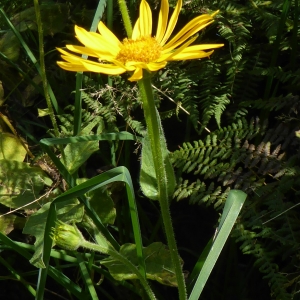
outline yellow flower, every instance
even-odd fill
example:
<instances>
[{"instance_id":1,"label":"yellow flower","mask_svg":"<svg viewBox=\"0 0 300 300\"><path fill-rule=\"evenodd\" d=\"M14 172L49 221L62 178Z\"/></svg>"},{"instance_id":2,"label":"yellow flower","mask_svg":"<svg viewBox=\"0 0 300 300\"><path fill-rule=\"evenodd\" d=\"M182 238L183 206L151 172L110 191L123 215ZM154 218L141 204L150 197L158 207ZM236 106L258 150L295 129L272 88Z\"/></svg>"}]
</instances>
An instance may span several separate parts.
<instances>
[{"instance_id":1,"label":"yellow flower","mask_svg":"<svg viewBox=\"0 0 300 300\"><path fill-rule=\"evenodd\" d=\"M81 27L75 26L76 37L85 47L73 45L66 45L67 49L78 54L87 55L94 60L87 60L62 49L58 49L62 54L62 58L66 61L57 63L62 68L69 71L87 71L112 75L117 75L127 72L133 72L130 81L137 81L143 78L143 69L150 71L156 71L165 67L168 61L172 61L194 59L198 59L210 56L213 52L213 50L206 52L204 50L222 47L224 44L206 44L189 46L195 41L197 37L196 33L213 22L213 17L217 12L211 15L205 14L197 17L192 20L170 39L178 19L179 14L182 6L182 0L178 0L177 4L171 17L168 22L169 8L168 0L162 0L158 20L156 35L152 37L152 13L149 5L145 0L141 0L139 13L139 17L135 24L131 38L125 39L121 42L100 20L98 28L100 34L87 31Z\"/></svg>"}]
</instances>

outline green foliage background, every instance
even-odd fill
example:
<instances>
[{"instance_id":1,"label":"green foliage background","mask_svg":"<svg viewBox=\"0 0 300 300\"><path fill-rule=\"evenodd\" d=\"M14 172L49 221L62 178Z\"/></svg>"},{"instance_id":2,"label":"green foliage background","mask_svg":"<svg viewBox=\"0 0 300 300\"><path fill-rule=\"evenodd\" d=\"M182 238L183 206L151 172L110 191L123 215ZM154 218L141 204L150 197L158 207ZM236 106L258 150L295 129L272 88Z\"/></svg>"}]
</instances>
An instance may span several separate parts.
<instances>
[{"instance_id":1,"label":"green foliage background","mask_svg":"<svg viewBox=\"0 0 300 300\"><path fill-rule=\"evenodd\" d=\"M299 164L299 65L299 9L297 0L252 1L230 0L192 0L184 3L180 19L183 23L199 14L220 10L213 25L202 32L197 41L203 43L225 43L224 47L216 50L210 59L172 63L152 77L157 101L177 178L177 186L173 199L176 213L176 205L201 205L201 210L213 209L218 213L222 207L230 189L241 189L249 195L232 235L230 259L245 266L243 273L247 279L255 272L257 281L263 280L267 283L269 296L273 299L297 299L299 284L300 231L299 208L300 173ZM21 136L26 137L36 156L42 154L37 141L53 134L49 120L38 116L38 110L46 107L39 75L2 16L0 22L0 77L4 90L1 110L7 114ZM75 42L73 30L74 23L89 28L97 4L93 1L41 1L41 10L45 39L44 44L47 76L62 111L57 115L61 137L72 136L73 123L75 76L58 68L54 62L60 58L54 48ZM112 88L109 84L107 77L93 74L84 74L83 105L83 128L96 120L99 125L94 131L108 132L126 130L138 135L144 135L145 127L136 86L128 83L126 76L112 78ZM138 156L132 154L139 147L138 146L105 143L79 171L83 174L97 172L92 165L96 160L98 165L125 165L133 170L132 176L138 178L137 165ZM2 1L1 6L21 34L33 53L38 57L38 46L34 12L31 1ZM114 12L116 34L121 38L126 36L118 24L120 16L116 6ZM240 299L248 299L255 284L240 293ZM137 3L131 1L130 6L133 17L137 12ZM151 7L158 13L159 1L150 1ZM144 211L153 213L151 206L143 205ZM209 300L220 296L215 292ZM193 225L184 229L193 232ZM250 257L241 259L241 253ZM236 291L238 284L231 289ZM207 289L211 291L209 282ZM230 266L230 260L225 265Z\"/></svg>"}]
</instances>

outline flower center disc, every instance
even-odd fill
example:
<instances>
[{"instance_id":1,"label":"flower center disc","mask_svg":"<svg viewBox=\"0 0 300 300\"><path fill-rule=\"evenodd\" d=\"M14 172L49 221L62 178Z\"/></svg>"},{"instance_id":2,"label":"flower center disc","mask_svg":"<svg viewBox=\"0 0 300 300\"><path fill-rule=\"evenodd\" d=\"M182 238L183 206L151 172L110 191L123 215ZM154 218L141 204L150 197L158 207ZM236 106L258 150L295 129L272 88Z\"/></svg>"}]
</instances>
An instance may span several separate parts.
<instances>
[{"instance_id":1,"label":"flower center disc","mask_svg":"<svg viewBox=\"0 0 300 300\"><path fill-rule=\"evenodd\" d=\"M124 63L131 61L138 62L148 63L156 61L160 57L162 48L159 44L155 38L148 36L150 37L142 37L136 40L126 39L123 40L122 47L117 56L116 59Z\"/></svg>"}]
</instances>

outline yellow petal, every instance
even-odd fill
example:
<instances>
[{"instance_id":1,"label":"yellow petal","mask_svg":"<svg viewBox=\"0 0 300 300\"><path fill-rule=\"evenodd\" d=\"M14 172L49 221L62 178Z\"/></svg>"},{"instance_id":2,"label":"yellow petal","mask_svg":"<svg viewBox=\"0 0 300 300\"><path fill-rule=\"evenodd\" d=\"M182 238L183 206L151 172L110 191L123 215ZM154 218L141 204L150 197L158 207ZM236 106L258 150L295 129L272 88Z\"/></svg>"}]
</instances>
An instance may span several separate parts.
<instances>
[{"instance_id":1,"label":"yellow petal","mask_svg":"<svg viewBox=\"0 0 300 300\"><path fill-rule=\"evenodd\" d=\"M182 0L178 0L177 4L176 5L175 9L169 21L167 29L164 36L161 41L161 45L164 45L165 43L168 39L172 33L174 29L177 22L178 18L182 5Z\"/></svg>"},{"instance_id":2,"label":"yellow petal","mask_svg":"<svg viewBox=\"0 0 300 300\"><path fill-rule=\"evenodd\" d=\"M78 57L79 56L77 56L66 51L61 48L56 48L58 51L64 55L70 55Z\"/></svg>"},{"instance_id":3,"label":"yellow petal","mask_svg":"<svg viewBox=\"0 0 300 300\"><path fill-rule=\"evenodd\" d=\"M159 63L164 61L168 61L168 59L171 55L172 57L173 52L167 52L169 53L162 54L157 61Z\"/></svg>"},{"instance_id":4,"label":"yellow petal","mask_svg":"<svg viewBox=\"0 0 300 300\"><path fill-rule=\"evenodd\" d=\"M137 68L136 67L135 65L131 65L126 62L126 64L125 66L122 62L115 60L110 61L117 66L118 66L127 70L128 71L133 71Z\"/></svg>"},{"instance_id":5,"label":"yellow petal","mask_svg":"<svg viewBox=\"0 0 300 300\"><path fill-rule=\"evenodd\" d=\"M89 71L81 64L77 64L64 62L58 61L57 63L59 67L60 67L65 70L69 71L78 72Z\"/></svg>"},{"instance_id":6,"label":"yellow petal","mask_svg":"<svg viewBox=\"0 0 300 300\"><path fill-rule=\"evenodd\" d=\"M132 75L128 80L131 81L138 81L138 80L142 79L143 75L143 70L141 68L137 68Z\"/></svg>"},{"instance_id":7,"label":"yellow petal","mask_svg":"<svg viewBox=\"0 0 300 300\"><path fill-rule=\"evenodd\" d=\"M168 51L170 54L167 59L168 61L170 57L174 57L173 56L178 54L179 53L180 53L191 44L196 40L198 36L195 36L189 40L180 47L176 49L177 50L171 52L169 51ZM162 52L165 53L165 51Z\"/></svg>"},{"instance_id":8,"label":"yellow petal","mask_svg":"<svg viewBox=\"0 0 300 300\"><path fill-rule=\"evenodd\" d=\"M160 69L165 67L167 63L166 61L161 61L163 62L152 62L145 64L147 63L137 62L126 62L126 67L127 69L131 68L138 69L146 69L150 71L156 71Z\"/></svg>"},{"instance_id":9,"label":"yellow petal","mask_svg":"<svg viewBox=\"0 0 300 300\"><path fill-rule=\"evenodd\" d=\"M81 58L81 57L70 53L60 48L57 48L58 51L64 55L60 56L67 61L73 61L75 62L83 60L83 58Z\"/></svg>"},{"instance_id":10,"label":"yellow petal","mask_svg":"<svg viewBox=\"0 0 300 300\"><path fill-rule=\"evenodd\" d=\"M67 49L73 52L80 54L84 54L91 57L95 57L102 60L109 61L113 59L116 57L109 52L107 51L97 51L86 47L71 45L66 45Z\"/></svg>"},{"instance_id":11,"label":"yellow petal","mask_svg":"<svg viewBox=\"0 0 300 300\"><path fill-rule=\"evenodd\" d=\"M140 28L140 32L142 36L151 36L152 32L152 14L151 9L148 3L144 0L142 0L140 6L140 17L139 15L140 23L139 21Z\"/></svg>"},{"instance_id":12,"label":"yellow petal","mask_svg":"<svg viewBox=\"0 0 300 300\"><path fill-rule=\"evenodd\" d=\"M131 71L138 69L147 69L147 64L142 62L131 61L127 61L129 62L126 62L126 69L129 70L133 70Z\"/></svg>"},{"instance_id":13,"label":"yellow petal","mask_svg":"<svg viewBox=\"0 0 300 300\"><path fill-rule=\"evenodd\" d=\"M121 67L110 64L103 64L87 60L83 60L85 61L82 61L83 66L89 71L91 72L100 73L111 75L118 75L123 73L127 70Z\"/></svg>"},{"instance_id":14,"label":"yellow petal","mask_svg":"<svg viewBox=\"0 0 300 300\"><path fill-rule=\"evenodd\" d=\"M61 58L65 60L67 62L76 64L80 64L83 59L84 61L84 59L78 56L73 56L69 55L65 56L67 55L62 55Z\"/></svg>"},{"instance_id":15,"label":"yellow petal","mask_svg":"<svg viewBox=\"0 0 300 300\"><path fill-rule=\"evenodd\" d=\"M183 60L198 59L210 56L214 51L215 50L213 50L209 52L201 51L194 53L186 53L182 52L178 54L173 56L169 59L170 61Z\"/></svg>"},{"instance_id":16,"label":"yellow petal","mask_svg":"<svg viewBox=\"0 0 300 300\"><path fill-rule=\"evenodd\" d=\"M156 38L159 44L161 42L165 33L167 27L169 10L169 5L168 0L162 0L161 3L161 5L159 13L157 29Z\"/></svg>"},{"instance_id":17,"label":"yellow petal","mask_svg":"<svg viewBox=\"0 0 300 300\"><path fill-rule=\"evenodd\" d=\"M213 22L210 17L209 15L204 15L195 18L186 25L164 46L164 50L170 50L175 48L196 33Z\"/></svg>"},{"instance_id":18,"label":"yellow petal","mask_svg":"<svg viewBox=\"0 0 300 300\"><path fill-rule=\"evenodd\" d=\"M115 45L115 47L119 48L121 44L121 43L117 37L108 29L102 21L101 20L98 24L98 29L100 33L106 40L110 41L110 43Z\"/></svg>"},{"instance_id":19,"label":"yellow petal","mask_svg":"<svg viewBox=\"0 0 300 300\"><path fill-rule=\"evenodd\" d=\"M213 17L217 14L218 14L220 10L219 10L215 11L215 12L211 14L211 17Z\"/></svg>"},{"instance_id":20,"label":"yellow petal","mask_svg":"<svg viewBox=\"0 0 300 300\"><path fill-rule=\"evenodd\" d=\"M82 28L75 25L75 31L77 36L76 36L79 41L87 47L93 49L93 50L108 51L115 55L118 53L120 48L115 46L111 41L106 39L99 34L93 32L89 32Z\"/></svg>"},{"instance_id":21,"label":"yellow petal","mask_svg":"<svg viewBox=\"0 0 300 300\"><path fill-rule=\"evenodd\" d=\"M139 38L141 37L140 26L140 18L138 18L134 26L132 33L132 38L131 36L132 40L140 39Z\"/></svg>"},{"instance_id":22,"label":"yellow petal","mask_svg":"<svg viewBox=\"0 0 300 300\"><path fill-rule=\"evenodd\" d=\"M194 52L205 50L216 48L219 48L224 46L224 44L204 44L200 45L196 45L190 46L186 48L185 48L183 52L185 53L189 53Z\"/></svg>"},{"instance_id":23,"label":"yellow petal","mask_svg":"<svg viewBox=\"0 0 300 300\"><path fill-rule=\"evenodd\" d=\"M157 71L165 67L167 63L167 61L162 61L164 62L154 62L147 64L147 69L150 71Z\"/></svg>"}]
</instances>

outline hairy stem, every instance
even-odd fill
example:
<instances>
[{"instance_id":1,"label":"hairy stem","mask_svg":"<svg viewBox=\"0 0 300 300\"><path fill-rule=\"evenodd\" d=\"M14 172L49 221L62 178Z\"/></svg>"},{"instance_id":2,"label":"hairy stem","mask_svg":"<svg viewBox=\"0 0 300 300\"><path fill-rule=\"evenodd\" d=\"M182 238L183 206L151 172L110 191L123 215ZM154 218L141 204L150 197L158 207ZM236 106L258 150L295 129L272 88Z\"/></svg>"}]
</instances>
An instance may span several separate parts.
<instances>
[{"instance_id":1,"label":"hairy stem","mask_svg":"<svg viewBox=\"0 0 300 300\"><path fill-rule=\"evenodd\" d=\"M125 0L118 0L119 7L122 17L124 24L124 25L128 38L131 38L132 34L132 26L130 18L129 13L126 2Z\"/></svg>"},{"instance_id":2,"label":"hairy stem","mask_svg":"<svg viewBox=\"0 0 300 300\"><path fill-rule=\"evenodd\" d=\"M156 111L151 83L148 72L144 70L143 78L138 83L143 104L144 114L145 118L152 151L157 180L159 201L161 209L162 218L169 248L172 262L175 270L179 293L179 299L183 300L187 299L187 296L184 278L181 265L174 234L169 206L168 187L167 174L164 161L163 152L164 143L160 139L160 131L159 129L161 125L157 118Z\"/></svg>"}]
</instances>

